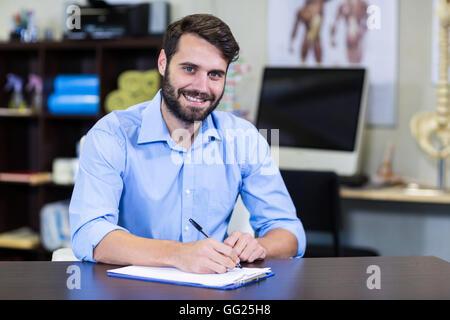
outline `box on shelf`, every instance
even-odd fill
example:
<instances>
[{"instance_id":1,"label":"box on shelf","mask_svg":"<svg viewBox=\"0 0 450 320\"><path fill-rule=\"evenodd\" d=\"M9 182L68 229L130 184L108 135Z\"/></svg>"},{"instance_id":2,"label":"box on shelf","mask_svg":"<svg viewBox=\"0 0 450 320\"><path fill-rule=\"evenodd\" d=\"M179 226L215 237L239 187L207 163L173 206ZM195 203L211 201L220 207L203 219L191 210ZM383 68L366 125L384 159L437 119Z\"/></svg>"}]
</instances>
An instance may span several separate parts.
<instances>
[{"instance_id":1,"label":"box on shelf","mask_svg":"<svg viewBox=\"0 0 450 320\"><path fill-rule=\"evenodd\" d=\"M48 97L48 109L50 113L63 115L94 115L98 113L100 104L99 91L99 80L97 75L59 75L54 78L54 92Z\"/></svg>"}]
</instances>

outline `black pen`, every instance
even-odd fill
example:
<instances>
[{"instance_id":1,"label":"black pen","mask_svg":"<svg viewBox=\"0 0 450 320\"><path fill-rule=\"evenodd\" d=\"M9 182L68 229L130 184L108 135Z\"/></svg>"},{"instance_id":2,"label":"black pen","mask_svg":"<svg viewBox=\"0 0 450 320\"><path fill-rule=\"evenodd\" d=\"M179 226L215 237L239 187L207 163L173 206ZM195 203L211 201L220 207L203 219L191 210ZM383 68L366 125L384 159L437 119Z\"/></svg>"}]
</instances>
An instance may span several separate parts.
<instances>
[{"instance_id":1,"label":"black pen","mask_svg":"<svg viewBox=\"0 0 450 320\"><path fill-rule=\"evenodd\" d=\"M202 227L196 222L192 219L190 217L189 221L193 226L207 238L209 238L209 236L204 232ZM242 268L242 267L239 262L238 264L237 262L236 267L241 268Z\"/></svg>"}]
</instances>

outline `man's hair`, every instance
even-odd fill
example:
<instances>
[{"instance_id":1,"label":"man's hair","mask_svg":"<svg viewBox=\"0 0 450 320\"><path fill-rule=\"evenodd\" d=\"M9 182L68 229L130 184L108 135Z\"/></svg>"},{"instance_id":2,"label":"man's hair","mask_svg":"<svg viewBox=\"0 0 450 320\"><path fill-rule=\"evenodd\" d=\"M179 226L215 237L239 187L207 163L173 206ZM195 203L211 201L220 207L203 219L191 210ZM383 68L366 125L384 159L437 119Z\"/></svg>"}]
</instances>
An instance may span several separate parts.
<instances>
[{"instance_id":1,"label":"man's hair","mask_svg":"<svg viewBox=\"0 0 450 320\"><path fill-rule=\"evenodd\" d=\"M239 46L231 32L230 28L221 19L209 14L192 14L174 22L167 27L163 40L163 48L165 52L168 64L177 50L180 37L184 34L191 33L196 35L206 40L220 50L224 59L226 60L228 65L238 59Z\"/></svg>"}]
</instances>

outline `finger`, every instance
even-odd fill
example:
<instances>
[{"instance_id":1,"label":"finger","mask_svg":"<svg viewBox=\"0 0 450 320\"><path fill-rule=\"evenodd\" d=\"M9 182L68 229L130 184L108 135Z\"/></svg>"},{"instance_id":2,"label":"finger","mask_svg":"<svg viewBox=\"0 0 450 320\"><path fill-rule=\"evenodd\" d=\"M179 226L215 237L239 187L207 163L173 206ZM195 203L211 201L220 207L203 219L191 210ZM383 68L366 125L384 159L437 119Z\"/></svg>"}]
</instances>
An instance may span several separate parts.
<instances>
[{"instance_id":1,"label":"finger","mask_svg":"<svg viewBox=\"0 0 450 320\"><path fill-rule=\"evenodd\" d=\"M221 273L226 272L226 268L215 262L205 255L206 256L201 256L196 259L191 267L183 269L181 270L188 272L200 273L202 274Z\"/></svg>"},{"instance_id":2,"label":"finger","mask_svg":"<svg viewBox=\"0 0 450 320\"><path fill-rule=\"evenodd\" d=\"M249 241L253 238L248 234L242 234L241 236L234 247L234 249L237 253L240 259L242 259L241 255L248 245Z\"/></svg>"},{"instance_id":3,"label":"finger","mask_svg":"<svg viewBox=\"0 0 450 320\"><path fill-rule=\"evenodd\" d=\"M256 261L254 260L264 259L265 257L265 249L260 246L249 256L248 261L249 263Z\"/></svg>"},{"instance_id":4,"label":"finger","mask_svg":"<svg viewBox=\"0 0 450 320\"><path fill-rule=\"evenodd\" d=\"M238 256L234 249L216 240L211 238L209 242L211 245L208 252L209 257L218 263L225 266L229 269L233 269L239 261Z\"/></svg>"},{"instance_id":5,"label":"finger","mask_svg":"<svg viewBox=\"0 0 450 320\"><path fill-rule=\"evenodd\" d=\"M244 261L248 261L249 259L249 258L257 248L259 244L258 245L257 241L249 241L247 244L247 245L239 257Z\"/></svg>"},{"instance_id":6,"label":"finger","mask_svg":"<svg viewBox=\"0 0 450 320\"><path fill-rule=\"evenodd\" d=\"M241 232L237 230L233 232L232 232L230 236L226 239L224 241L225 244L231 247L234 247L240 236Z\"/></svg>"},{"instance_id":7,"label":"finger","mask_svg":"<svg viewBox=\"0 0 450 320\"><path fill-rule=\"evenodd\" d=\"M238 254L235 249L225 244L218 241L214 241L213 244L213 248L218 252L227 257L228 257L236 263L239 259Z\"/></svg>"},{"instance_id":8,"label":"finger","mask_svg":"<svg viewBox=\"0 0 450 320\"><path fill-rule=\"evenodd\" d=\"M206 273L224 273L227 271L227 267L219 263L218 263L211 259L208 259L208 260L205 267L210 271Z\"/></svg>"},{"instance_id":9,"label":"finger","mask_svg":"<svg viewBox=\"0 0 450 320\"><path fill-rule=\"evenodd\" d=\"M229 257L224 255L221 253L213 249L211 253L210 254L209 258L216 263L230 270L234 269L236 265L236 262Z\"/></svg>"}]
</instances>

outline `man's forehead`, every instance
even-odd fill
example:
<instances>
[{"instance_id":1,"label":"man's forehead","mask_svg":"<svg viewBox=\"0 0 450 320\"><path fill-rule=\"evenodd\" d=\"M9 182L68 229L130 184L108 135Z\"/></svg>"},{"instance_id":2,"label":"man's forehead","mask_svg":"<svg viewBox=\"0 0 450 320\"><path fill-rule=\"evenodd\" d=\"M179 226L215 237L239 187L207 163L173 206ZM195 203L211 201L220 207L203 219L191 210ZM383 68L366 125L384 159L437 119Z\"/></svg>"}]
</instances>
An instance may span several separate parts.
<instances>
[{"instance_id":1,"label":"man's forehead","mask_svg":"<svg viewBox=\"0 0 450 320\"><path fill-rule=\"evenodd\" d=\"M191 33L187 33L182 35L179 40L176 52L175 51L174 57L177 56L180 60L186 59L197 64L214 63L215 67L219 67L226 68L227 63L220 50L206 40L197 35Z\"/></svg>"}]
</instances>

